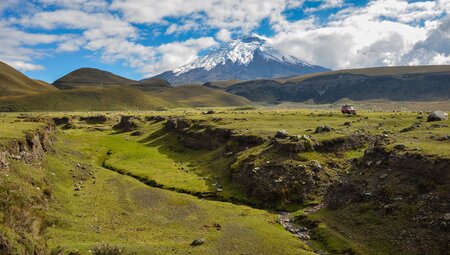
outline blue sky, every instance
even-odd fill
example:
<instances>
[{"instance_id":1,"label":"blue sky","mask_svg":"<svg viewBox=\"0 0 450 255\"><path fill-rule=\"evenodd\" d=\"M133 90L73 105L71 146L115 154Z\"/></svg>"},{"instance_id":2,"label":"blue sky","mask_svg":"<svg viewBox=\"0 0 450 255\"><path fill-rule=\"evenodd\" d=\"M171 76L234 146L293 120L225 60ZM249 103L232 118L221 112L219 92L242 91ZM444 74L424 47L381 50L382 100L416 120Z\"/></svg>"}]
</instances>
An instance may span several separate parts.
<instances>
[{"instance_id":1,"label":"blue sky","mask_svg":"<svg viewBox=\"0 0 450 255\"><path fill-rule=\"evenodd\" d=\"M129 78L140 79L187 64L210 49L233 39L252 33L263 35L277 48L287 54L334 69L393 65L450 64L450 21L447 14L450 10L450 0L423 1L389 0L356 1L346 0L226 0L64 0L1 0L0 5L0 60L12 65L32 77L50 82L75 69L82 67L93 67L110 71Z\"/></svg>"}]
</instances>

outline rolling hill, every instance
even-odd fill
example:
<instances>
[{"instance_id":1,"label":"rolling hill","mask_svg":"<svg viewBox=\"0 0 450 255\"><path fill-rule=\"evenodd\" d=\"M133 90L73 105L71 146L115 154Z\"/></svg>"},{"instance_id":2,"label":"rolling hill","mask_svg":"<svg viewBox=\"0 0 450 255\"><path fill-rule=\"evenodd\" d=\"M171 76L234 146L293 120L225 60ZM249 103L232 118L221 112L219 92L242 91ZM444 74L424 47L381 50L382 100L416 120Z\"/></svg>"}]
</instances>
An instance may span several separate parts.
<instances>
[{"instance_id":1,"label":"rolling hill","mask_svg":"<svg viewBox=\"0 0 450 255\"><path fill-rule=\"evenodd\" d=\"M0 61L0 97L9 96L14 96L34 94L49 91L53 91L57 89L45 82L31 79L12 67Z\"/></svg>"},{"instance_id":2,"label":"rolling hill","mask_svg":"<svg viewBox=\"0 0 450 255\"><path fill-rule=\"evenodd\" d=\"M64 76L56 80L53 84L56 87L63 90L66 89L72 89L82 87L90 87L94 86L98 87L113 86L138 86L144 89L149 89L149 87L169 87L170 83L162 79L153 79L142 82L137 81L122 77L109 72L93 68L81 68L76 70L75 70Z\"/></svg>"},{"instance_id":3,"label":"rolling hill","mask_svg":"<svg viewBox=\"0 0 450 255\"><path fill-rule=\"evenodd\" d=\"M180 88L173 88L167 81L155 78L140 82L121 77L109 72L90 68L81 68L70 73L55 82L55 87L43 81L36 81L29 78L18 71L2 63L0 67L0 87L4 92L0 98L0 111L81 111L124 110L152 110L164 108L202 106L208 107L219 106L235 106L252 104L246 99L229 93L200 86L187 86Z\"/></svg>"},{"instance_id":4,"label":"rolling hill","mask_svg":"<svg viewBox=\"0 0 450 255\"><path fill-rule=\"evenodd\" d=\"M0 98L0 111L85 111L140 110L152 110L164 108L185 107L210 107L251 105L250 101L242 97L227 93L223 91L215 90L199 86L184 86L179 88L168 88L145 92L136 88L124 87L107 87L103 88L91 87L54 91L38 94Z\"/></svg>"},{"instance_id":5,"label":"rolling hill","mask_svg":"<svg viewBox=\"0 0 450 255\"><path fill-rule=\"evenodd\" d=\"M344 98L357 101L380 99L396 101L431 101L448 100L450 96L450 66L441 66L390 67L344 70L312 74L285 79L257 80L239 83L227 88L225 91L245 97L252 101L260 101L264 102L277 101L283 101L302 102L310 99L316 103L331 103Z\"/></svg>"}]
</instances>

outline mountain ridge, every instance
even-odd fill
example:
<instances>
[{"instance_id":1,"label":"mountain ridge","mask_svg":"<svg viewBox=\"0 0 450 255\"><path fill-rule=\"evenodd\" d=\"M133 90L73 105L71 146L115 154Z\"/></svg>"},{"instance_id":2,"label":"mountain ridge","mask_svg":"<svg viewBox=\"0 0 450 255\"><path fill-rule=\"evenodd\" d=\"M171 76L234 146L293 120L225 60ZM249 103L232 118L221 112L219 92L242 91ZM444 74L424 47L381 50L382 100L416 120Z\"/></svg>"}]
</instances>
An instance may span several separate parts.
<instances>
[{"instance_id":1,"label":"mountain ridge","mask_svg":"<svg viewBox=\"0 0 450 255\"><path fill-rule=\"evenodd\" d=\"M348 98L352 100L359 101L379 99L384 99L396 101L430 101L448 100L450 96L450 66L415 66L413 67L391 67L356 69L344 70L295 77L288 79L271 79L248 81L235 84L225 89L227 92L242 96L252 101L267 102L278 102L282 101L301 102L311 100L317 103L331 103L344 98Z\"/></svg>"}]
</instances>

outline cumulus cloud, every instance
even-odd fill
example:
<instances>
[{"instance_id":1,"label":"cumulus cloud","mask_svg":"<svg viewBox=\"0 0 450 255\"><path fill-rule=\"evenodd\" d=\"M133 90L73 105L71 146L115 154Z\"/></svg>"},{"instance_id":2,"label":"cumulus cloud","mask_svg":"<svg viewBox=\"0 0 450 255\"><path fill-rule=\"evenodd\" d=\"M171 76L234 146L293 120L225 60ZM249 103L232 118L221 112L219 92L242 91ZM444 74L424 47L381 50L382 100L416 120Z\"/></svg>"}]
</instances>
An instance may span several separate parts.
<instances>
[{"instance_id":1,"label":"cumulus cloud","mask_svg":"<svg viewBox=\"0 0 450 255\"><path fill-rule=\"evenodd\" d=\"M425 63L430 64L446 64L450 63L450 17L445 17L439 24L436 28L429 31L425 39L417 42L409 52L403 56L402 61L403 64L413 65Z\"/></svg>"},{"instance_id":2,"label":"cumulus cloud","mask_svg":"<svg viewBox=\"0 0 450 255\"><path fill-rule=\"evenodd\" d=\"M158 73L169 70L172 70L180 66L188 63L194 60L198 57L198 52L204 49L219 45L213 38L209 37L203 37L196 39L190 39L186 41L182 42L174 42L166 44L161 45L155 49L158 53L160 57L157 62L153 65L146 66L141 69L142 72L150 76L150 75Z\"/></svg>"},{"instance_id":3,"label":"cumulus cloud","mask_svg":"<svg viewBox=\"0 0 450 255\"><path fill-rule=\"evenodd\" d=\"M281 13L287 9L298 7L304 1L294 0L229 0L225 1L219 0L205 0L200 3L196 0L171 0L167 1L153 0L113 0L111 7L115 10L121 12L126 20L133 23L157 23L162 21L168 17L192 17L197 19L201 18L206 26L217 28L224 28L229 29L238 28L247 33L259 25L260 21L264 19Z\"/></svg>"},{"instance_id":4,"label":"cumulus cloud","mask_svg":"<svg viewBox=\"0 0 450 255\"><path fill-rule=\"evenodd\" d=\"M221 29L218 33L217 31L216 38L219 39L221 41L227 42L231 40L232 38L232 34L229 30L225 29Z\"/></svg>"},{"instance_id":5,"label":"cumulus cloud","mask_svg":"<svg viewBox=\"0 0 450 255\"><path fill-rule=\"evenodd\" d=\"M45 67L41 65L37 65L20 61L14 60L16 61L6 61L6 63L17 69L21 71L33 71L44 70L45 68Z\"/></svg>"},{"instance_id":6,"label":"cumulus cloud","mask_svg":"<svg viewBox=\"0 0 450 255\"><path fill-rule=\"evenodd\" d=\"M276 46L287 53L334 69L375 66L395 65L403 63L402 58L412 50L415 44L425 39L429 30L437 25L431 21L439 18L445 12L437 7L436 2L410 2L399 0L373 0L366 6L345 8L330 17L327 24L319 24L316 19L305 20L297 22L289 22L285 25L276 26L278 33L273 39ZM431 63L426 59L422 59L421 64Z\"/></svg>"},{"instance_id":7,"label":"cumulus cloud","mask_svg":"<svg viewBox=\"0 0 450 255\"><path fill-rule=\"evenodd\" d=\"M226 1L214 0L166 0L37 0L32 2L20 0L0 0L0 13L24 3L28 6L25 12L21 10L11 17L0 19L0 59L8 61L23 69L37 70L42 67L33 64L33 60L43 55L89 50L104 63L121 63L131 67L147 76L170 70L194 60L204 50L230 40L235 36L253 32L260 26L262 21L267 21L274 33L269 40L283 52L314 63L335 69L372 66L411 64L437 64L450 63L449 34L450 20L446 17L450 10L450 0L421 0L417 1L397 0L372 0L363 6L353 6L350 0L232 0ZM177 39L182 34L184 39L160 44L151 41L153 36L169 36ZM308 15L298 20L287 17L289 10L300 9ZM305 9L304 2L320 2L316 8ZM320 13L331 9L333 13L324 20ZM44 53L34 46L49 45Z\"/></svg>"}]
</instances>

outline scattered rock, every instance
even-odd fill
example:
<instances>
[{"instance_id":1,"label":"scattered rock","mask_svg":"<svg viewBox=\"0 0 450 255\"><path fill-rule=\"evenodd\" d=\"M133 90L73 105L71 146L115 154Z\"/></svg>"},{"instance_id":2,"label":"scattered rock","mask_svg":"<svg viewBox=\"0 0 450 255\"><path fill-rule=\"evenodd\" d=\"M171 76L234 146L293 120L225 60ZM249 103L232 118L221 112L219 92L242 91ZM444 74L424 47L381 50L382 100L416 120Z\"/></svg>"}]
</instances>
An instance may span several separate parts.
<instances>
[{"instance_id":1,"label":"scattered rock","mask_svg":"<svg viewBox=\"0 0 450 255\"><path fill-rule=\"evenodd\" d=\"M428 115L428 120L429 122L436 121L440 121L447 120L448 118L448 113L441 111L434 111Z\"/></svg>"},{"instance_id":2,"label":"scattered rock","mask_svg":"<svg viewBox=\"0 0 450 255\"><path fill-rule=\"evenodd\" d=\"M446 141L450 140L450 135L444 135L444 136L437 139L439 141Z\"/></svg>"},{"instance_id":3,"label":"scattered rock","mask_svg":"<svg viewBox=\"0 0 450 255\"><path fill-rule=\"evenodd\" d=\"M282 130L278 130L276 134L275 133L275 138L281 138L279 139L287 138L289 136L287 132L288 131Z\"/></svg>"},{"instance_id":4,"label":"scattered rock","mask_svg":"<svg viewBox=\"0 0 450 255\"><path fill-rule=\"evenodd\" d=\"M315 133L320 133L331 132L332 130L332 128L328 126L318 126L315 131Z\"/></svg>"},{"instance_id":5,"label":"scattered rock","mask_svg":"<svg viewBox=\"0 0 450 255\"><path fill-rule=\"evenodd\" d=\"M208 114L214 114L217 113L213 110L209 110L205 113Z\"/></svg>"},{"instance_id":6,"label":"scattered rock","mask_svg":"<svg viewBox=\"0 0 450 255\"><path fill-rule=\"evenodd\" d=\"M403 144L398 144L394 146L394 149L399 150L405 150L406 148L407 147Z\"/></svg>"},{"instance_id":7,"label":"scattered rock","mask_svg":"<svg viewBox=\"0 0 450 255\"><path fill-rule=\"evenodd\" d=\"M323 168L319 162L315 160L314 159L311 163L311 166L314 171L319 171L323 169Z\"/></svg>"},{"instance_id":8,"label":"scattered rock","mask_svg":"<svg viewBox=\"0 0 450 255\"><path fill-rule=\"evenodd\" d=\"M135 131L130 134L132 136L141 136L144 134L140 131Z\"/></svg>"},{"instance_id":9,"label":"scattered rock","mask_svg":"<svg viewBox=\"0 0 450 255\"><path fill-rule=\"evenodd\" d=\"M202 245L206 242L205 241L204 239L195 239L195 241L194 239L190 245L193 246L197 246Z\"/></svg>"}]
</instances>

